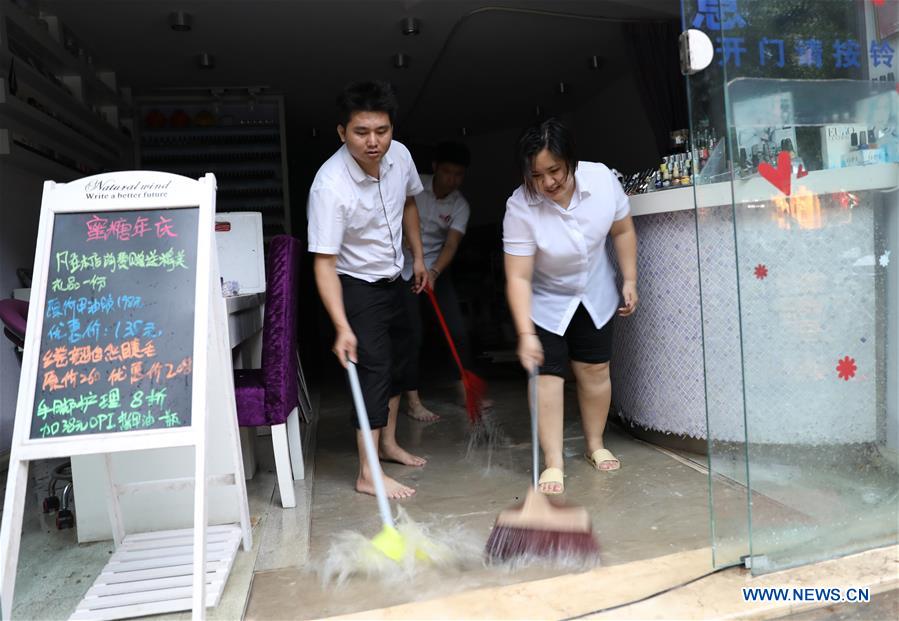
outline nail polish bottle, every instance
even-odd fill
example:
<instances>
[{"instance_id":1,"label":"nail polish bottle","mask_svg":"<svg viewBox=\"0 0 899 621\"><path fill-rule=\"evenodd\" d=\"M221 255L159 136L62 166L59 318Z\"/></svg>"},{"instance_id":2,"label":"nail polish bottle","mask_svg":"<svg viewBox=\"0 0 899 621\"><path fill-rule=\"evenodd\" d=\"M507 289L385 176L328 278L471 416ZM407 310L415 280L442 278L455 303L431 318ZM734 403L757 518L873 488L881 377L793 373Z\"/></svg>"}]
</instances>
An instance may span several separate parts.
<instances>
[{"instance_id":1,"label":"nail polish bottle","mask_svg":"<svg viewBox=\"0 0 899 621\"><path fill-rule=\"evenodd\" d=\"M878 147L877 140L874 128L872 128L867 131L867 137L868 147L872 149Z\"/></svg>"}]
</instances>

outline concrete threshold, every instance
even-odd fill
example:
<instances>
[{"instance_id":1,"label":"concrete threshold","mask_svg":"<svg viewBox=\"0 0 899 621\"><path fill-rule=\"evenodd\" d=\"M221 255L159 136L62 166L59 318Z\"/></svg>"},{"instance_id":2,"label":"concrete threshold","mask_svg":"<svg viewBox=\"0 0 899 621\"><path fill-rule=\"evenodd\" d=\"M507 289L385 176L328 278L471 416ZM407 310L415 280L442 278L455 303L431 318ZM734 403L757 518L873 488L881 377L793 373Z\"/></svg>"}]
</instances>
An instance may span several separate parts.
<instances>
[{"instance_id":1,"label":"concrete threshold","mask_svg":"<svg viewBox=\"0 0 899 621\"><path fill-rule=\"evenodd\" d=\"M475 590L447 597L338 616L330 619L400 620L405 619L760 619L770 619L830 605L834 602L743 601L742 587L772 588L868 588L871 595L899 588L899 546L894 545L835 559L754 577L747 569L733 567L715 571L710 568L711 549L706 548L635 562L600 568L584 573L487 589Z\"/></svg>"}]
</instances>

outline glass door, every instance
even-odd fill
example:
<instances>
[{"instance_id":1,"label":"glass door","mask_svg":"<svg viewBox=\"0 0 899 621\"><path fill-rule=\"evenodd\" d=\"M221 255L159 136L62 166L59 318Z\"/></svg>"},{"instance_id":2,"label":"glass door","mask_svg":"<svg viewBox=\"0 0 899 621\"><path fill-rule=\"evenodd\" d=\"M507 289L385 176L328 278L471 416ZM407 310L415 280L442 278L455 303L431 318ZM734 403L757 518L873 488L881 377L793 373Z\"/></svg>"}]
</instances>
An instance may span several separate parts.
<instances>
[{"instance_id":1,"label":"glass door","mask_svg":"<svg viewBox=\"0 0 899 621\"><path fill-rule=\"evenodd\" d=\"M694 186L702 304L713 547L716 567L749 559L756 574L896 542L899 504L899 426L897 422L897 306L899 291L896 250L899 225L899 100L892 56L899 48L899 4L894 0L683 0L684 28L704 31L715 49L711 66L687 78L696 170ZM737 503L733 488L744 490Z\"/></svg>"}]
</instances>

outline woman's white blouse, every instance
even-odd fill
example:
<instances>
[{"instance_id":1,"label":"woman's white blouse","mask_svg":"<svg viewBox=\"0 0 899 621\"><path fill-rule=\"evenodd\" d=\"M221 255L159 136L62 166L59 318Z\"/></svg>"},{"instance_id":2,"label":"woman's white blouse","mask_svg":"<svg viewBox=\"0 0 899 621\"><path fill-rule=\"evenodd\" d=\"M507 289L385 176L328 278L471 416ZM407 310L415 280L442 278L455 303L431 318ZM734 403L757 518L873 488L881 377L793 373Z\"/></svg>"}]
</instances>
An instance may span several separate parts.
<instances>
[{"instance_id":1,"label":"woman's white blouse","mask_svg":"<svg viewBox=\"0 0 899 621\"><path fill-rule=\"evenodd\" d=\"M507 201L503 227L504 253L516 256L535 256L531 316L535 324L555 334L563 335L579 305L583 303L597 328L602 327L616 312L620 299L616 286L614 272L605 248L607 236L613 223L630 215L629 202L619 181L603 163L579 162L575 175L575 190L567 210L544 196L528 197L521 185Z\"/></svg>"}]
</instances>

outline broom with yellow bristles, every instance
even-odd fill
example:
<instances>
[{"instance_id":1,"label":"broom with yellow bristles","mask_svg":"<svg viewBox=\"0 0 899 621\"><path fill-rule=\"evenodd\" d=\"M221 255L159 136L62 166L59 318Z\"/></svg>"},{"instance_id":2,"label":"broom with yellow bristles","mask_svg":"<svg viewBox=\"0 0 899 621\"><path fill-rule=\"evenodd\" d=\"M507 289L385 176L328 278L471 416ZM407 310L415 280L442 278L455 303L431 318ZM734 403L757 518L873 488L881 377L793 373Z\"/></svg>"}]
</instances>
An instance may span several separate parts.
<instances>
[{"instance_id":1,"label":"broom with yellow bristles","mask_svg":"<svg viewBox=\"0 0 899 621\"><path fill-rule=\"evenodd\" d=\"M530 402L529 406L531 421L533 485L528 491L523 502L500 513L486 545L486 554L490 560L504 561L517 557L547 557L584 558L597 555L599 550L593 535L590 517L583 507L552 501L538 489L538 477L539 449L538 426L537 377L536 368L529 373Z\"/></svg>"},{"instance_id":2,"label":"broom with yellow bristles","mask_svg":"<svg viewBox=\"0 0 899 621\"><path fill-rule=\"evenodd\" d=\"M383 528L371 541L373 548L391 560L399 562L410 553L421 560L428 560L428 554L419 546L411 549L406 539L397 529L393 519L384 485L382 472L373 439L355 363L347 359L347 370L352 394L363 441L366 458L374 485L376 498Z\"/></svg>"}]
</instances>

